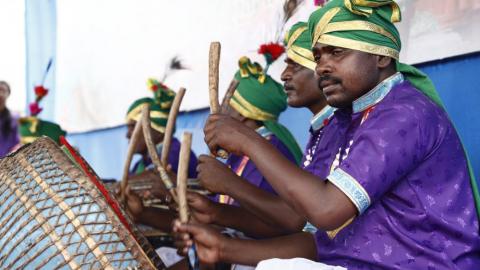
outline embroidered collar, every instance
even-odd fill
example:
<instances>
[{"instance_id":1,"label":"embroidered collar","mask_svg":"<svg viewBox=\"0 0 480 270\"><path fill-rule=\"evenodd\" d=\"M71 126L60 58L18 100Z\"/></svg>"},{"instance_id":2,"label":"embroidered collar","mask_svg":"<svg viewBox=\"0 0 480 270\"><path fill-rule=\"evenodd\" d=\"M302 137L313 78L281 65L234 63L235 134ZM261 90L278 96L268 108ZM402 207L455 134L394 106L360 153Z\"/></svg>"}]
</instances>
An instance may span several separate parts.
<instances>
[{"instance_id":1,"label":"embroidered collar","mask_svg":"<svg viewBox=\"0 0 480 270\"><path fill-rule=\"evenodd\" d=\"M317 131L326 125L331 116L333 115L336 109L336 108L326 105L320 112L313 116L313 117L310 121L311 127L313 131Z\"/></svg>"},{"instance_id":2,"label":"embroidered collar","mask_svg":"<svg viewBox=\"0 0 480 270\"><path fill-rule=\"evenodd\" d=\"M259 134L263 137L265 138L273 134L273 133L264 126L262 126L258 128L257 127L256 132Z\"/></svg>"},{"instance_id":3,"label":"embroidered collar","mask_svg":"<svg viewBox=\"0 0 480 270\"><path fill-rule=\"evenodd\" d=\"M383 81L370 91L353 102L352 106L353 110L353 113L364 111L366 109L375 105L383 99L390 91L394 86L404 81L403 75L399 72L398 72Z\"/></svg>"}]
</instances>

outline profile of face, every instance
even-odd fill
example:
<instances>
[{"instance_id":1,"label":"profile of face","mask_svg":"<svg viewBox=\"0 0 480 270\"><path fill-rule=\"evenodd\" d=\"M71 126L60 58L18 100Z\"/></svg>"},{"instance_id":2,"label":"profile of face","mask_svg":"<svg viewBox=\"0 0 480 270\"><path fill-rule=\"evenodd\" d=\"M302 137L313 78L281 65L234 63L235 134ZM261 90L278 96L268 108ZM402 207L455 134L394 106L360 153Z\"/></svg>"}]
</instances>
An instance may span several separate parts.
<instances>
[{"instance_id":1,"label":"profile of face","mask_svg":"<svg viewBox=\"0 0 480 270\"><path fill-rule=\"evenodd\" d=\"M297 108L304 107L310 108L318 104L321 106L325 104L325 97L318 86L318 79L314 71L299 64L287 57L285 60L286 66L281 75L281 79L284 83L284 89L287 95L287 101L289 106Z\"/></svg>"},{"instance_id":2,"label":"profile of face","mask_svg":"<svg viewBox=\"0 0 480 270\"><path fill-rule=\"evenodd\" d=\"M6 102L10 94L10 88L8 84L4 82L0 82L0 110L3 110L6 106Z\"/></svg>"},{"instance_id":3,"label":"profile of face","mask_svg":"<svg viewBox=\"0 0 480 270\"><path fill-rule=\"evenodd\" d=\"M143 134L143 131L142 134L139 139L134 151L134 152L138 154L145 155L149 152L148 151ZM155 145L161 142L162 142L164 137L164 133L162 133L150 127L150 130L152 135L152 139ZM132 137L135 126L137 122L133 120L129 120L127 123L127 129L126 138L130 141L131 137Z\"/></svg>"},{"instance_id":4,"label":"profile of face","mask_svg":"<svg viewBox=\"0 0 480 270\"><path fill-rule=\"evenodd\" d=\"M318 78L318 86L323 92L329 105L339 108L344 108L351 107L353 101L360 97L375 87L381 80L382 75L381 71L390 64L391 58L380 56L354 50L316 43L312 50L316 64L317 62L316 71Z\"/></svg>"}]
</instances>

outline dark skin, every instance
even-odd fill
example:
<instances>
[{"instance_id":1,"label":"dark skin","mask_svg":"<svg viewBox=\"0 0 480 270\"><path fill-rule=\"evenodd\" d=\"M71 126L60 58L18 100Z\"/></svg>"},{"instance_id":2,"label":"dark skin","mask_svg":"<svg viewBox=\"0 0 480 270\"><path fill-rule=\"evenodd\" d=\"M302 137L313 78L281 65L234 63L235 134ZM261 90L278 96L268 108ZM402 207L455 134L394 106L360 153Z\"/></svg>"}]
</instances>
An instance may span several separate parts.
<instances>
[{"instance_id":1,"label":"dark skin","mask_svg":"<svg viewBox=\"0 0 480 270\"><path fill-rule=\"evenodd\" d=\"M312 234L302 232L279 237L260 240L249 240L230 238L218 233L216 230L208 226L199 224L181 224L177 219L174 223L174 234L179 235L184 232L189 232L195 241L197 249L197 253L201 262L207 264L213 264L219 262L248 265L256 265L259 261L272 258L281 258L285 259L299 257L316 260L316 251L314 239ZM184 255L192 244L192 240L188 239L176 243L177 247Z\"/></svg>"},{"instance_id":2,"label":"dark skin","mask_svg":"<svg viewBox=\"0 0 480 270\"><path fill-rule=\"evenodd\" d=\"M255 211L251 211L246 207L256 204L265 200L264 204L274 204L282 200L275 196L258 188L235 174L229 167L212 157L205 155L198 157L198 178L203 187L214 193L223 194L227 194L236 199L242 205L239 207L211 202L207 198L197 194L189 194L189 206L193 211L192 215L197 221L207 224L215 224L220 226L233 228L253 237L270 237L282 235L290 233L290 229L279 226L275 223L260 215L256 215ZM226 110L224 112L234 119L241 123L244 128L254 131L263 124L245 117L229 106L225 106ZM282 202L284 207L289 208L276 207L277 211L289 211L295 215L289 206ZM301 228L304 221L300 220L294 229L297 231Z\"/></svg>"},{"instance_id":3,"label":"dark skin","mask_svg":"<svg viewBox=\"0 0 480 270\"><path fill-rule=\"evenodd\" d=\"M210 156L201 156L199 159L199 178L203 186L214 193L227 194L231 196L250 212L254 214L264 222L272 226L285 228L286 232L293 233L301 230L305 224L305 218L297 213L286 203L280 197L258 188L246 181L244 181L223 164ZM280 77L285 84L285 88L288 98L288 104L293 107L307 107L315 114L322 110L326 105L325 98L318 88L317 79L313 71L296 63L288 58L285 60L286 66ZM246 119L232 109L229 113L234 119L241 121ZM228 220L217 220L222 226L232 226ZM250 227L251 220L245 219L239 219L245 223L248 221L246 226L240 226L243 228ZM251 128L255 127L251 124Z\"/></svg>"},{"instance_id":4,"label":"dark skin","mask_svg":"<svg viewBox=\"0 0 480 270\"><path fill-rule=\"evenodd\" d=\"M259 241L251 240L240 240L227 238L204 226L198 226L193 224L183 225L177 221L174 225L174 234L177 239L176 245L180 252L186 252L188 247L194 243L186 232L190 233L201 248L200 259L205 262L209 263L221 261L240 264L255 265L261 260L274 257L283 258L303 257L316 260L315 245L312 235L305 233L297 233L286 236ZM307 107L315 114L321 111L326 106L326 101L318 86L317 78L314 72L287 58L285 62L287 66L282 73L281 78L285 84L289 105L293 107ZM248 200L240 204L250 206L249 210L254 212L259 205L273 205L262 212L258 211L256 213L279 221L300 218L303 226L305 219L294 211L290 212L283 210L275 210L273 201L264 198L260 201ZM242 189L235 183L221 181L216 188L234 192ZM281 205L286 203L277 196L272 196L276 198L275 205ZM253 192L245 188L247 194Z\"/></svg>"},{"instance_id":5,"label":"dark skin","mask_svg":"<svg viewBox=\"0 0 480 270\"><path fill-rule=\"evenodd\" d=\"M142 202L138 195L130 191L126 194L128 210L136 222L137 222L151 226L166 232L171 231L171 223L176 217L176 211L161 209L150 207L144 207ZM163 199L168 197L169 193L163 185L160 176L154 170L147 170L139 174L129 177L129 181L133 181L140 180L144 181L148 180L154 184L151 191L147 194L143 194L141 195L151 196ZM134 153L141 154L144 159L148 158L148 152L143 135L141 135ZM157 144L163 141L164 134L150 127L153 143ZM131 120L127 122L127 132L126 136L130 141L136 122L136 121ZM175 175L171 175L171 179L176 179Z\"/></svg>"},{"instance_id":6,"label":"dark skin","mask_svg":"<svg viewBox=\"0 0 480 270\"><path fill-rule=\"evenodd\" d=\"M148 151L143 135L141 135L136 148L135 149L135 153L142 155L143 159L148 157ZM164 133L162 133L150 127L150 131L152 136L152 141L156 144L162 142L164 137ZM136 123L137 122L133 120L129 120L127 123L127 132L126 137L129 141L130 140Z\"/></svg>"}]
</instances>

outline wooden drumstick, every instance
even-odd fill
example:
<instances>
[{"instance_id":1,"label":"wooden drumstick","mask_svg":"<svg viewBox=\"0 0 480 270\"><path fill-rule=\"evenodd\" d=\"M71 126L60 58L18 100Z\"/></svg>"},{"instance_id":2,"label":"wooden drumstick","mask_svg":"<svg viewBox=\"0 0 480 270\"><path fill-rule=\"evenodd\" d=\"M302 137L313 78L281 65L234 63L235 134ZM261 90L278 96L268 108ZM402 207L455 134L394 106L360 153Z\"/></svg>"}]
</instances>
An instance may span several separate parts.
<instances>
[{"instance_id":1,"label":"wooden drumstick","mask_svg":"<svg viewBox=\"0 0 480 270\"><path fill-rule=\"evenodd\" d=\"M221 111L222 113L226 113L228 111L227 109L231 99L233 95L239 84L239 81L235 79L233 79L230 84L228 89L223 98L221 105Z\"/></svg>"},{"instance_id":2,"label":"wooden drumstick","mask_svg":"<svg viewBox=\"0 0 480 270\"><path fill-rule=\"evenodd\" d=\"M190 153L192 138L192 133L186 131L183 135L180 152L179 161L178 173L177 178L177 190L179 211L180 221L184 223L188 222L188 206L186 194L187 190L188 170L189 169Z\"/></svg>"},{"instance_id":3,"label":"wooden drumstick","mask_svg":"<svg viewBox=\"0 0 480 270\"><path fill-rule=\"evenodd\" d=\"M178 203L177 196L172 182L165 169L161 163L154 143L151 136L150 125L150 113L149 106L144 106L142 112L142 125L145 142L151 159L156 168L160 175L161 179L163 183L166 188L170 193L175 202Z\"/></svg>"},{"instance_id":4,"label":"wooden drumstick","mask_svg":"<svg viewBox=\"0 0 480 270\"><path fill-rule=\"evenodd\" d=\"M165 168L168 166L168 157L170 150L173 133L175 127L177 115L178 115L180 106L183 98L185 94L186 89L182 87L178 92L175 97L169 114L166 127L163 141L163 145L161 155L161 162Z\"/></svg>"},{"instance_id":5,"label":"wooden drumstick","mask_svg":"<svg viewBox=\"0 0 480 270\"><path fill-rule=\"evenodd\" d=\"M129 171L131 163L133 156L135 153L135 148L137 145L140 137L142 133L142 121L137 121L134 128L133 132L131 136L127 154L127 157L124 165L122 179L120 185L120 198L122 203L125 203L126 189L128 185L128 181Z\"/></svg>"},{"instance_id":6,"label":"wooden drumstick","mask_svg":"<svg viewBox=\"0 0 480 270\"><path fill-rule=\"evenodd\" d=\"M210 44L209 59L209 90L210 106L210 110L212 114L219 113L220 111L220 107L218 99L219 72L219 66L220 54L221 46L219 42L213 42ZM216 156L220 157L225 159L228 158L228 153L222 149L218 149L216 152Z\"/></svg>"}]
</instances>

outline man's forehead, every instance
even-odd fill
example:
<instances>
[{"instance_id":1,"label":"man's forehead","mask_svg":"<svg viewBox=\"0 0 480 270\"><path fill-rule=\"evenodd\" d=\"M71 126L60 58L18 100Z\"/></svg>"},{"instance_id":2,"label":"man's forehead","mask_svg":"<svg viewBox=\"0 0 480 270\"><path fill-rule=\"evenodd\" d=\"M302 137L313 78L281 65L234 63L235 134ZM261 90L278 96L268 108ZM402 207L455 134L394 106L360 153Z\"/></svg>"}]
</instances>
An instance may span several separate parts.
<instances>
[{"instance_id":1,"label":"man's forehead","mask_svg":"<svg viewBox=\"0 0 480 270\"><path fill-rule=\"evenodd\" d=\"M317 42L313 47L312 50L314 53L317 49L317 51L324 50L331 50L337 48L343 48L341 47L335 46L321 43Z\"/></svg>"}]
</instances>

